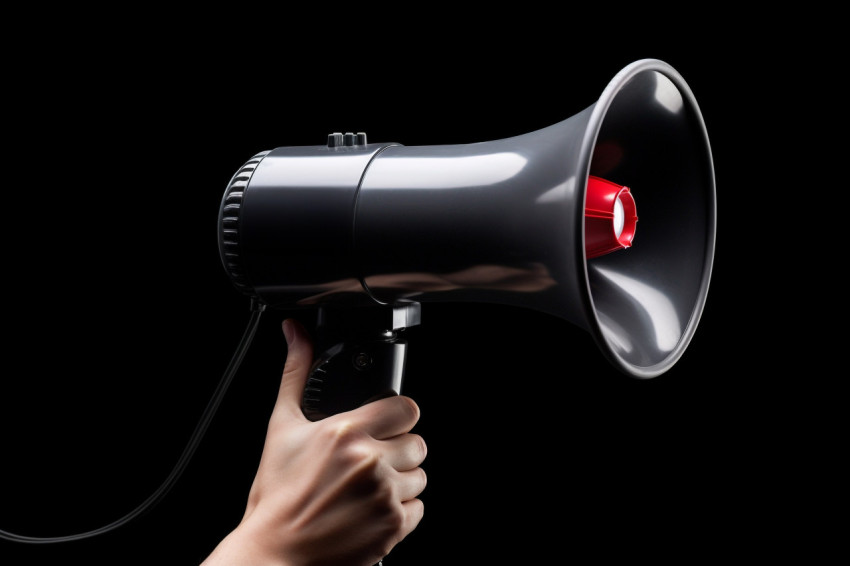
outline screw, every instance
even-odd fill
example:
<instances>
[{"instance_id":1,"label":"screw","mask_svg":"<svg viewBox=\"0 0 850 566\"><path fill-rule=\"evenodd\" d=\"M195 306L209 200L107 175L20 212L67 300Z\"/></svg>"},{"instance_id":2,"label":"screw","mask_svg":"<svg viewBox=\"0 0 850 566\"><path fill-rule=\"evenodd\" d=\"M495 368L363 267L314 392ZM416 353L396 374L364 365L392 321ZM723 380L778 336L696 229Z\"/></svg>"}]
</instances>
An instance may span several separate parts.
<instances>
[{"instance_id":1,"label":"screw","mask_svg":"<svg viewBox=\"0 0 850 566\"><path fill-rule=\"evenodd\" d=\"M372 365L373 361L371 357L367 353L363 352L359 352L353 356L353 363L355 367L359 370L363 370L367 368Z\"/></svg>"}]
</instances>

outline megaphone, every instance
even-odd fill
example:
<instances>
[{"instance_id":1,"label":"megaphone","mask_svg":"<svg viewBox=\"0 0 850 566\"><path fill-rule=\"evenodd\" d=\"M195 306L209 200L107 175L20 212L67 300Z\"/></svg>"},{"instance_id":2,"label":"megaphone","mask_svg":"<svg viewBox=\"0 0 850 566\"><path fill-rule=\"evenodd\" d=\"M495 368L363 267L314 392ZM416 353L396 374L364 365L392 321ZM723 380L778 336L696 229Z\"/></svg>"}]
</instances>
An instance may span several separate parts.
<instances>
[{"instance_id":1,"label":"megaphone","mask_svg":"<svg viewBox=\"0 0 850 566\"><path fill-rule=\"evenodd\" d=\"M387 387L398 390L403 359L394 333L419 322L419 306L428 302L469 301L517 306L555 315L588 331L612 365L634 378L652 378L669 370L685 352L699 323L710 282L715 247L716 201L712 154L703 118L693 93L679 73L663 60L643 59L624 67L609 83L595 103L564 121L523 135L492 141L454 145L406 146L399 143L371 143L364 132L331 133L322 145L278 148L256 154L234 174L223 196L218 223L220 258L234 286L260 303L275 308L316 308L324 312L380 312L371 318L386 330L381 353L357 344L337 366L363 370L381 356L390 356L382 371L393 375L358 399L361 403ZM305 408L328 399L328 356L318 364L305 397ZM316 419L337 409L312 407ZM365 317L341 325L355 328Z\"/></svg>"}]
</instances>

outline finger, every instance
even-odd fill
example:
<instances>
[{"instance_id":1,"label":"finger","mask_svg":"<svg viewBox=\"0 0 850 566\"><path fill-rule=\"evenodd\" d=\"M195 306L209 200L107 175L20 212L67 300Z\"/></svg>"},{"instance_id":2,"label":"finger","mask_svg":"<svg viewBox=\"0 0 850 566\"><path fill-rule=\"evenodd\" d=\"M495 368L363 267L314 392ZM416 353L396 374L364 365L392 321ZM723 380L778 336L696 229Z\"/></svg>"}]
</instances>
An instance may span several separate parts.
<instances>
[{"instance_id":1,"label":"finger","mask_svg":"<svg viewBox=\"0 0 850 566\"><path fill-rule=\"evenodd\" d=\"M419 420L420 412L418 405L411 398L400 395L395 395L368 403L358 408L336 416L336 417L350 421L375 439L384 440L410 431Z\"/></svg>"},{"instance_id":2,"label":"finger","mask_svg":"<svg viewBox=\"0 0 850 566\"><path fill-rule=\"evenodd\" d=\"M426 474L422 468L416 468L403 472L398 472L396 480L397 493L400 501L404 502L409 501L419 496L424 490L427 484L427 478Z\"/></svg>"},{"instance_id":3,"label":"finger","mask_svg":"<svg viewBox=\"0 0 850 566\"><path fill-rule=\"evenodd\" d=\"M304 389L313 359L313 351L312 342L307 332L301 324L296 319L287 319L283 322L282 327L287 343L287 354L277 401L274 411L283 410L294 411L303 416L300 407Z\"/></svg>"},{"instance_id":4,"label":"finger","mask_svg":"<svg viewBox=\"0 0 850 566\"><path fill-rule=\"evenodd\" d=\"M406 501L402 504L405 511L404 518L404 522L401 529L404 533L404 537L412 532L418 525L422 519L424 514L424 505L422 501L414 498Z\"/></svg>"},{"instance_id":5,"label":"finger","mask_svg":"<svg viewBox=\"0 0 850 566\"><path fill-rule=\"evenodd\" d=\"M387 463L394 469L398 471L405 471L413 469L421 465L425 459L427 452L427 447L422 437L416 434L409 433L399 435L382 441L380 447Z\"/></svg>"}]
</instances>

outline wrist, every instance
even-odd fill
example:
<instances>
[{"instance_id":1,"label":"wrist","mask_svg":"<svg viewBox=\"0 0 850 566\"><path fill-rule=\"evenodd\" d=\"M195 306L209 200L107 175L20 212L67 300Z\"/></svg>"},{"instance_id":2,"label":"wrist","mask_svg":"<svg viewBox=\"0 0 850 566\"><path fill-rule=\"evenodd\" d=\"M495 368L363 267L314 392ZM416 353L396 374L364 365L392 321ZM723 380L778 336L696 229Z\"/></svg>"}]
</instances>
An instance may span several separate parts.
<instances>
[{"instance_id":1,"label":"wrist","mask_svg":"<svg viewBox=\"0 0 850 566\"><path fill-rule=\"evenodd\" d=\"M242 523L224 538L200 566L294 566L283 557L277 556L262 544L263 537L253 535L248 532L251 528Z\"/></svg>"}]
</instances>

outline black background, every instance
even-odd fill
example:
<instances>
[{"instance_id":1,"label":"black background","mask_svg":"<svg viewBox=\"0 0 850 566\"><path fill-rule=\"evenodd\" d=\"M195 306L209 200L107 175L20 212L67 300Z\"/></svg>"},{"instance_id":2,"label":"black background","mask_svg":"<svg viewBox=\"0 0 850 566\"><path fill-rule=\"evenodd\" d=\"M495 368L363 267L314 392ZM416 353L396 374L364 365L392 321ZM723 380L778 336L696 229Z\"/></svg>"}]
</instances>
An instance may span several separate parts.
<instances>
[{"instance_id":1,"label":"black background","mask_svg":"<svg viewBox=\"0 0 850 566\"><path fill-rule=\"evenodd\" d=\"M819 548L799 535L819 517L809 508L821 472L811 440L814 381L801 383L800 347L789 339L788 318L800 309L788 279L776 280L776 253L760 239L773 214L753 224L767 177L774 193L796 188L774 175L786 165L775 145L775 105L767 107L758 87L776 79L769 67L770 47L733 26L700 34L683 22L627 25L594 30L547 21L546 14L496 27L449 25L440 19L416 32L404 18L374 34L330 31L313 20L288 19L262 43L234 13L231 30L194 37L200 23L161 24L132 35L117 24L99 35L33 36L8 55L5 174L4 366L0 392L0 529L37 536L63 535L98 528L130 511L157 488L176 462L240 338L249 316L247 299L234 290L220 265L215 232L220 198L232 173L256 152L282 145L320 145L331 131L367 131L370 141L413 145L467 143L509 137L554 124L593 104L611 78L624 66L645 56L665 60L684 76L701 107L712 147L717 182L718 222L715 270L702 321L683 359L665 375L645 382L627 378L609 365L586 332L544 314L493 305L425 305L422 325L410 331L410 358L404 390L421 404L422 418L416 429L429 443L424 521L385 561L386 566L415 564L564 561L591 555L593 563L631 557L688 563L697 558L763 557ZM239 521L256 467L286 352L279 324L290 312L268 311L239 374L187 471L165 500L136 521L102 537L56 546L26 546L0 541L0 564L198 564ZM40 42L52 46L47 57L30 50ZM291 42L293 33L307 28L311 36Z\"/></svg>"}]
</instances>

